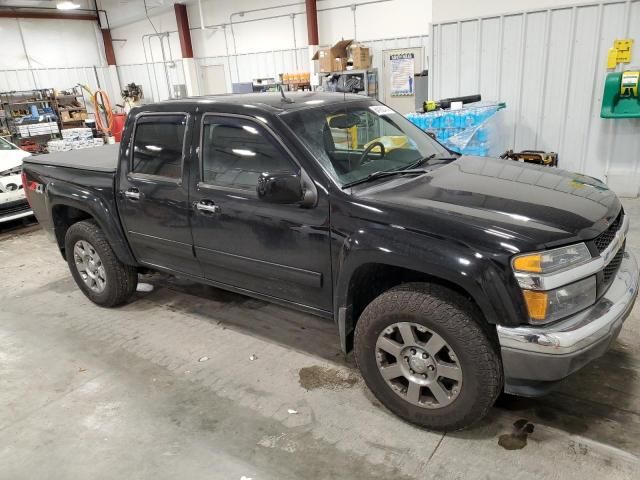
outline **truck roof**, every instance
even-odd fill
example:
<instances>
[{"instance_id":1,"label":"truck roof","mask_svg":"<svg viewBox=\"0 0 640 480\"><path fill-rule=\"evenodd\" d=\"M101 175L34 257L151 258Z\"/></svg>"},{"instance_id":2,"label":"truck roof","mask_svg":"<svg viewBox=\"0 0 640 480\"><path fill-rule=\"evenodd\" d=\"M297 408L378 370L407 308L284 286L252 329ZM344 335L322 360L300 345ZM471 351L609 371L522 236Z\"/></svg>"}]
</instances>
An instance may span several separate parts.
<instances>
[{"instance_id":1,"label":"truck roof","mask_svg":"<svg viewBox=\"0 0 640 480\"><path fill-rule=\"evenodd\" d=\"M283 100L280 92L270 92L268 93L227 94L192 97L165 101L144 106L145 111L156 106L160 107L164 106L187 103L190 104L207 105L216 104L220 106L245 106L249 108L259 108L274 114L316 106L320 104L334 104L347 101L364 101L370 98L362 95L330 92L285 92L286 98L292 100L288 102Z\"/></svg>"}]
</instances>

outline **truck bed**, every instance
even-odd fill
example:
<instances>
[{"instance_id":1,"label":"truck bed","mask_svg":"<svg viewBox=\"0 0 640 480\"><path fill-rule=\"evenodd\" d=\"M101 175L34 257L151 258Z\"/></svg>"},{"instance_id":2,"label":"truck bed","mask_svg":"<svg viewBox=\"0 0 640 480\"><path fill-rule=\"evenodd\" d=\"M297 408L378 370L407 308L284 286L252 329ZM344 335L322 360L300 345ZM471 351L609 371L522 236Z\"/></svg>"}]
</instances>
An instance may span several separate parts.
<instances>
[{"instance_id":1,"label":"truck bed","mask_svg":"<svg viewBox=\"0 0 640 480\"><path fill-rule=\"evenodd\" d=\"M24 164L33 164L59 166L70 168L102 172L115 173L117 167L118 159L119 144L114 144L96 148L75 150L64 152L59 152L29 157L24 159Z\"/></svg>"}]
</instances>

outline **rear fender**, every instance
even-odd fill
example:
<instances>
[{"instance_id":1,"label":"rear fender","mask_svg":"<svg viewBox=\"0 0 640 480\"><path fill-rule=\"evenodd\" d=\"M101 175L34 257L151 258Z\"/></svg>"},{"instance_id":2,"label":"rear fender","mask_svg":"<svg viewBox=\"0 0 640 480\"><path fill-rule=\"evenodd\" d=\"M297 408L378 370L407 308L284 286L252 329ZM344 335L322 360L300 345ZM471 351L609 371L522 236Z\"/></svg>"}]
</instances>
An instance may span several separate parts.
<instances>
[{"instance_id":1,"label":"rear fender","mask_svg":"<svg viewBox=\"0 0 640 480\"><path fill-rule=\"evenodd\" d=\"M56 209L60 207L71 207L87 213L97 224L103 232L117 257L122 263L135 266L137 263L125 238L124 233L119 222L119 216L114 202L111 198L113 194L113 184L108 188L99 186L96 190L86 187L82 187L64 182L51 181L45 188L54 227L56 222L54 217ZM58 238L59 246L64 257L64 246Z\"/></svg>"}]
</instances>

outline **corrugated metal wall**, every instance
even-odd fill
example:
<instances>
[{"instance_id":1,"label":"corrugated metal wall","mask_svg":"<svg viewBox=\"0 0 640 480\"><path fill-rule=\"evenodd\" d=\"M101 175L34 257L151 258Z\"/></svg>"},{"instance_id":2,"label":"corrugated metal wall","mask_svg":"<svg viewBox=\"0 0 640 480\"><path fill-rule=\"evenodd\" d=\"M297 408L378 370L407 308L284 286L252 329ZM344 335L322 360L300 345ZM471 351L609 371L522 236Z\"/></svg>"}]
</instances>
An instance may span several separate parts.
<instances>
[{"instance_id":1,"label":"corrugated metal wall","mask_svg":"<svg viewBox=\"0 0 640 480\"><path fill-rule=\"evenodd\" d=\"M161 101L173 97L172 85L185 84L184 70L181 59L171 62L166 62L166 65L161 62L124 65L118 65L118 75L123 88L130 83L135 83L142 86L145 98L150 101ZM116 97L120 102L120 94Z\"/></svg>"},{"instance_id":2,"label":"corrugated metal wall","mask_svg":"<svg viewBox=\"0 0 640 480\"><path fill-rule=\"evenodd\" d=\"M0 92L49 88L62 89L69 89L79 84L88 86L93 90L101 88L108 92L111 100L120 98L118 85L113 85L107 71L107 67L70 67L68 68L50 68L40 69L0 70ZM88 111L93 111L86 95Z\"/></svg>"},{"instance_id":3,"label":"corrugated metal wall","mask_svg":"<svg viewBox=\"0 0 640 480\"><path fill-rule=\"evenodd\" d=\"M0 91L27 90L45 88L56 88L60 89L73 87L78 84L90 85L96 89L98 80L97 81L96 73L93 67L73 67L69 68L60 68L8 70L4 70L0 71Z\"/></svg>"},{"instance_id":4,"label":"corrugated metal wall","mask_svg":"<svg viewBox=\"0 0 640 480\"><path fill-rule=\"evenodd\" d=\"M277 79L277 74L285 72L309 71L308 47L303 48L278 50L235 55L197 58L195 60L198 71L198 82L201 78L200 67L214 65L224 65L227 82L227 88L230 93L232 83L241 82L249 82L256 78L268 78L272 77Z\"/></svg>"},{"instance_id":5,"label":"corrugated metal wall","mask_svg":"<svg viewBox=\"0 0 640 480\"><path fill-rule=\"evenodd\" d=\"M505 113L506 135L515 149L539 149L559 152L561 167L606 179L619 193L637 195L640 161L640 119L603 120L599 116L606 69L607 52L616 38L635 38L632 65L640 65L640 0L615 0L573 6L534 10L431 25L431 96L435 99L481 92L483 99L505 101L508 105Z\"/></svg>"},{"instance_id":6,"label":"corrugated metal wall","mask_svg":"<svg viewBox=\"0 0 640 480\"><path fill-rule=\"evenodd\" d=\"M226 71L229 92L231 89L231 82L247 82L257 78L273 77L277 78L278 74L285 72L309 71L308 47L237 55L196 58L197 67L212 65L223 65ZM368 40L361 42L371 48L372 60L372 66L378 68L381 73L382 67L382 50L422 47L424 54L423 65L428 65L427 59L428 45L428 35L418 36Z\"/></svg>"},{"instance_id":7,"label":"corrugated metal wall","mask_svg":"<svg viewBox=\"0 0 640 480\"><path fill-rule=\"evenodd\" d=\"M310 71L308 48L279 50L227 56L195 58L198 71L198 81L200 81L200 67L208 65L224 65L228 83L227 87L231 92L231 81L250 81L255 78L268 77L277 78L278 74L285 72ZM35 88L68 88L79 83L88 85L93 89L98 88L98 82L108 92L113 103L121 101L118 85L112 85L106 67L77 67L75 68L53 68L30 70L0 70L0 91L23 90ZM142 85L147 99L153 101L160 101L170 98L170 90L173 85L185 83L184 71L181 59L167 63L166 74L163 62L120 65L116 68L122 87L132 82ZM401 48L422 47L425 55L422 64L427 65L428 36L420 36L370 40L365 42L371 49L373 66L381 70L382 50Z\"/></svg>"}]
</instances>

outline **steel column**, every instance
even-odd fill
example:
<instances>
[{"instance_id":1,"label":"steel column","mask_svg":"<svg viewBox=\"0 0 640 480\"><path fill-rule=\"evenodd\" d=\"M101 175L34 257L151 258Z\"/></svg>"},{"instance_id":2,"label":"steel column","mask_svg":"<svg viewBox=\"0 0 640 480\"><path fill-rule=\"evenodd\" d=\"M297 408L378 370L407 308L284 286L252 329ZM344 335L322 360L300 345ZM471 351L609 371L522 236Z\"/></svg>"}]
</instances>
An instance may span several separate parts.
<instances>
[{"instance_id":1,"label":"steel column","mask_svg":"<svg viewBox=\"0 0 640 480\"><path fill-rule=\"evenodd\" d=\"M180 42L182 55L182 58L193 58L193 51L186 5L182 4L176 3L174 7Z\"/></svg>"},{"instance_id":2,"label":"steel column","mask_svg":"<svg viewBox=\"0 0 640 480\"><path fill-rule=\"evenodd\" d=\"M113 46L111 33L109 29L101 29L104 46L106 60L108 65L117 65L116 59Z\"/></svg>"},{"instance_id":3,"label":"steel column","mask_svg":"<svg viewBox=\"0 0 640 480\"><path fill-rule=\"evenodd\" d=\"M318 32L317 9L316 0L305 0L306 10L307 23L308 41L308 46L314 46L319 45L318 36Z\"/></svg>"}]
</instances>

